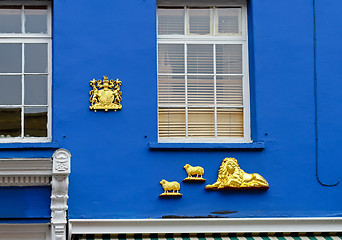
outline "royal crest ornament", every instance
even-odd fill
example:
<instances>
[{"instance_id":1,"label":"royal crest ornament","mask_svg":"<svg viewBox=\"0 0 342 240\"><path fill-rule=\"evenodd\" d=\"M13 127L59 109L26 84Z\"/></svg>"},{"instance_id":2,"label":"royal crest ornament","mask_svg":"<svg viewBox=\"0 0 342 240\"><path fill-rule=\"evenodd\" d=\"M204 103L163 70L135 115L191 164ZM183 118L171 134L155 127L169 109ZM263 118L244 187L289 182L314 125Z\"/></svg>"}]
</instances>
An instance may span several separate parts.
<instances>
[{"instance_id":1,"label":"royal crest ornament","mask_svg":"<svg viewBox=\"0 0 342 240\"><path fill-rule=\"evenodd\" d=\"M116 111L121 109L123 107L120 103L122 99L121 97L122 93L120 90L120 87L122 83L119 79L109 81L107 76L103 76L103 81L94 79L90 81L90 85L93 89L89 92L90 96L90 102L91 106L89 108L90 110L94 110L95 112L98 110L106 110L104 111L112 110Z\"/></svg>"}]
</instances>

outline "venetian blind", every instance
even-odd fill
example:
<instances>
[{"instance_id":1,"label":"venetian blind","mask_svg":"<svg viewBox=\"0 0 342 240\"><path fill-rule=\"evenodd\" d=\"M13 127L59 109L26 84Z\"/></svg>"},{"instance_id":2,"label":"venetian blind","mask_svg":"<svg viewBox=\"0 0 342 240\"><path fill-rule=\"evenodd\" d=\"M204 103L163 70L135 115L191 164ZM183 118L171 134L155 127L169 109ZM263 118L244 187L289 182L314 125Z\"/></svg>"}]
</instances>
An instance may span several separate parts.
<instances>
[{"instance_id":1,"label":"venetian blind","mask_svg":"<svg viewBox=\"0 0 342 240\"><path fill-rule=\"evenodd\" d=\"M179 140L206 139L205 141L215 141L220 139L241 138L245 137L244 120L246 109L244 102L244 91L243 42L225 40L226 36L242 35L242 7L208 6L195 7L193 3L191 7L183 6L164 6L158 8L158 130L159 140L175 139Z\"/></svg>"}]
</instances>

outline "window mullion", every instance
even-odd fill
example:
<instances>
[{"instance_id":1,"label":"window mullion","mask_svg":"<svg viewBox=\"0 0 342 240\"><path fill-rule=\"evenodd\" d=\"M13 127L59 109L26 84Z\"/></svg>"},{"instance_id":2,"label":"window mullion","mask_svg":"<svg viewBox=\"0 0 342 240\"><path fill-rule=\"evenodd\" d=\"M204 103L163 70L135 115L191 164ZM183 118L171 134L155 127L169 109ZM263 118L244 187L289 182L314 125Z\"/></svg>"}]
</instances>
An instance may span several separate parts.
<instances>
[{"instance_id":1,"label":"window mullion","mask_svg":"<svg viewBox=\"0 0 342 240\"><path fill-rule=\"evenodd\" d=\"M24 100L24 92L25 86L24 79L25 75L24 77L25 56L25 45L26 44L22 43L22 66L21 77L22 89L22 93L21 112L21 137L24 138ZM21 14L21 24L22 34L25 34L26 31L25 26L25 18L24 5L22 5Z\"/></svg>"},{"instance_id":2,"label":"window mullion","mask_svg":"<svg viewBox=\"0 0 342 240\"><path fill-rule=\"evenodd\" d=\"M213 7L212 10L212 16L213 22L212 26L213 30L213 36L216 36L216 7Z\"/></svg>"},{"instance_id":3,"label":"window mullion","mask_svg":"<svg viewBox=\"0 0 342 240\"><path fill-rule=\"evenodd\" d=\"M48 4L47 9L47 32L50 37L52 34L52 27L50 23L52 22L52 18L51 14L52 16L51 6L52 5Z\"/></svg>"},{"instance_id":4,"label":"window mullion","mask_svg":"<svg viewBox=\"0 0 342 240\"><path fill-rule=\"evenodd\" d=\"M243 82L242 86L243 98L242 106L243 114L243 122L244 138L249 138L250 136L250 110L249 87L249 82L248 75L246 74L248 71L248 60L247 45L245 41L243 44L242 42L242 71L243 75L242 78Z\"/></svg>"},{"instance_id":5,"label":"window mullion","mask_svg":"<svg viewBox=\"0 0 342 240\"><path fill-rule=\"evenodd\" d=\"M247 14L246 5L243 5L241 8L241 16L240 14L241 19L239 19L239 20L241 24L241 34L243 38L243 39L247 41L248 36L247 33Z\"/></svg>"},{"instance_id":6,"label":"window mullion","mask_svg":"<svg viewBox=\"0 0 342 240\"><path fill-rule=\"evenodd\" d=\"M25 86L25 79L24 81L25 75L24 76L25 66L25 45L26 44L22 43L22 65L21 76L22 90L22 94L21 111L21 136L23 139L24 135L24 110L25 92L24 94Z\"/></svg>"},{"instance_id":7,"label":"window mullion","mask_svg":"<svg viewBox=\"0 0 342 240\"><path fill-rule=\"evenodd\" d=\"M21 26L22 34L25 34L25 18L24 9L24 5L22 5L21 14Z\"/></svg>"},{"instance_id":8,"label":"window mullion","mask_svg":"<svg viewBox=\"0 0 342 240\"><path fill-rule=\"evenodd\" d=\"M216 45L214 42L213 47L213 60L214 76L214 116L215 132L215 138L217 138L217 101L216 84Z\"/></svg>"},{"instance_id":9,"label":"window mullion","mask_svg":"<svg viewBox=\"0 0 342 240\"><path fill-rule=\"evenodd\" d=\"M187 9L185 5L184 8L184 36L187 35Z\"/></svg>"},{"instance_id":10,"label":"window mullion","mask_svg":"<svg viewBox=\"0 0 342 240\"><path fill-rule=\"evenodd\" d=\"M185 124L186 138L188 138L188 89L187 84L188 86L187 77L187 45L188 44L184 43L184 65L185 77L184 75L185 83Z\"/></svg>"},{"instance_id":11,"label":"window mullion","mask_svg":"<svg viewBox=\"0 0 342 240\"><path fill-rule=\"evenodd\" d=\"M52 109L51 98L52 92L51 94L52 88L52 45L51 40L50 38L48 45L48 83L47 88L48 86L47 93L48 98L47 102L48 108L47 128L47 137L52 138ZM50 16L51 16L51 12L49 11ZM50 8L50 5L49 6Z\"/></svg>"},{"instance_id":12,"label":"window mullion","mask_svg":"<svg viewBox=\"0 0 342 240\"><path fill-rule=\"evenodd\" d=\"M187 76L187 45L188 44L184 43L184 72L185 90L185 137L188 138L188 101ZM184 36L187 35L187 9L185 5L184 8Z\"/></svg>"}]
</instances>

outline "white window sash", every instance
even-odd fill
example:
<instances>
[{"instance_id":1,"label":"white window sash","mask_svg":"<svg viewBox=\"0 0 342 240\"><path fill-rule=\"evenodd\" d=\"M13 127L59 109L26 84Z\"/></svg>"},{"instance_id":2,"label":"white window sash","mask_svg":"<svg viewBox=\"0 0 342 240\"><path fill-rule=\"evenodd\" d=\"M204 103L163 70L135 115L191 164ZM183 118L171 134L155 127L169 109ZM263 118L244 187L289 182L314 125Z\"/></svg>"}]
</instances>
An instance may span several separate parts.
<instances>
[{"instance_id":1,"label":"white window sash","mask_svg":"<svg viewBox=\"0 0 342 240\"><path fill-rule=\"evenodd\" d=\"M21 83L22 81L22 104L18 105L0 105L0 108L21 108L21 137L16 137L0 138L0 143L24 143L47 142L52 142L52 107L51 103L52 83L52 24L51 1L26 1L22 2L18 1L8 1L4 2L0 2L2 6L7 5L22 5L22 10L21 14L24 15L23 7L27 5L30 6L47 6L47 34L33 33L25 33L25 20L22 15L22 33L0 33L0 43L21 43L23 47L24 43L43 43L47 44L47 69L48 67L47 73L24 73L24 62L25 60L24 51L22 51L22 71L19 73L0 73L0 76L22 76ZM47 105L28 105L24 104L24 85L23 76L26 75L48 75L47 92ZM47 137L24 137L24 107L47 107Z\"/></svg>"},{"instance_id":2,"label":"white window sash","mask_svg":"<svg viewBox=\"0 0 342 240\"><path fill-rule=\"evenodd\" d=\"M249 71L248 66L248 45L247 22L247 10L246 1L239 1L241 0L224 2L220 1L203 1L198 5L197 2L193 5L185 4L180 4L176 1L162 0L158 2L158 7L163 6L182 6L186 7L191 6L213 6L241 7L242 14L241 17L241 35L225 35L209 36L187 35L157 35L157 56L158 54L158 44L183 44L185 49L184 54L184 73L176 74L158 73L158 78L163 75L168 76L185 76L185 104L176 105L160 104L158 102L158 109L162 107L168 108L174 108L178 107L185 108L185 138L167 137L159 137L159 113L158 116L158 142L163 143L246 143L251 142L250 115ZM215 58L216 48L213 52L214 66L214 70L213 74L192 74L195 76L203 75L214 76L214 105L201 105L197 107L210 107L214 109L215 113L215 138L188 137L188 103L187 86L188 82L187 77L193 75L187 73L187 44L212 44L214 49L217 44L237 44L242 45L242 74L216 74L216 56ZM217 105L216 88L216 76L242 76L243 100L243 105L234 106L228 105ZM222 107L231 108L240 108L243 112L243 137L217 137L217 109ZM187 33L187 14L186 10L184 16L185 20L184 33ZM158 12L157 14L157 34L158 32ZM213 31L217 31L214 23L213 25ZM216 17L215 15L212 20L215 21ZM197 106L191 105L192 108Z\"/></svg>"}]
</instances>

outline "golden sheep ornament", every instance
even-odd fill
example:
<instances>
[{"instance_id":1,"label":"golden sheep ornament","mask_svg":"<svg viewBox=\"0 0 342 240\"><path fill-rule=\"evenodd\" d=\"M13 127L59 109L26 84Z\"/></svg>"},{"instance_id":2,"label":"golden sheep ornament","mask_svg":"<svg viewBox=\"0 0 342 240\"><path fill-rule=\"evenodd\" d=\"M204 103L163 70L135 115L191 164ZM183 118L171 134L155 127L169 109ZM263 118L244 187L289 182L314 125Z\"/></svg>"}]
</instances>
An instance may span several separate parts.
<instances>
[{"instance_id":1,"label":"golden sheep ornament","mask_svg":"<svg viewBox=\"0 0 342 240\"><path fill-rule=\"evenodd\" d=\"M182 195L183 194L179 193L180 188L180 184L179 183L175 181L169 182L164 179L159 183L162 185L164 192L158 196L161 197L181 197Z\"/></svg>"},{"instance_id":2,"label":"golden sheep ornament","mask_svg":"<svg viewBox=\"0 0 342 240\"><path fill-rule=\"evenodd\" d=\"M187 176L184 180L183 178L183 182L194 182L198 181L203 182L207 180L203 178L204 171L203 167L199 166L191 166L190 164L186 164L184 167L185 171L186 169Z\"/></svg>"}]
</instances>

